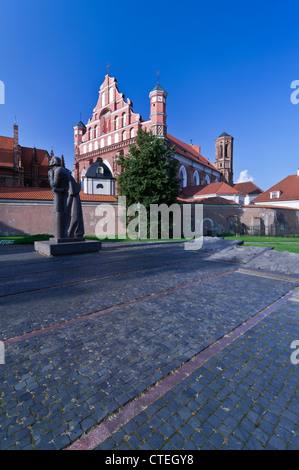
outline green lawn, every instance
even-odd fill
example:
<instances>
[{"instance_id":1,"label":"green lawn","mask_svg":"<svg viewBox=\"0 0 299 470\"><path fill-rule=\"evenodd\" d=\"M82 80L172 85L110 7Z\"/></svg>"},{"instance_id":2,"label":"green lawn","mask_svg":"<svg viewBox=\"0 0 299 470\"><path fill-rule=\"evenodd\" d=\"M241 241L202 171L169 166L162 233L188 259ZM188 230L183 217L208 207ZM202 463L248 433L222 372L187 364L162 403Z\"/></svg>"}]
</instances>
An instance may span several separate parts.
<instances>
[{"instance_id":1,"label":"green lawn","mask_svg":"<svg viewBox=\"0 0 299 470\"><path fill-rule=\"evenodd\" d=\"M236 237L237 236L223 235L225 239L237 240L236 239L244 241L244 246L259 246L264 247L273 246L275 251L286 251L295 253L299 253L299 237L272 237L252 236L244 235ZM54 236L47 234L39 234L30 236L4 237L0 237L0 244L32 244L36 241L47 240ZM117 237L114 239L103 240L103 241L114 242L119 242L123 241L128 242L137 242L138 240L128 238L124 239L118 239ZM186 239L162 240L141 239L140 242L171 241L187 241ZM98 240L96 236L87 236L84 238Z\"/></svg>"},{"instance_id":2,"label":"green lawn","mask_svg":"<svg viewBox=\"0 0 299 470\"><path fill-rule=\"evenodd\" d=\"M222 236L226 239L235 240L244 240L244 246L254 246L267 247L271 246L277 251L286 251L294 253L299 253L299 237L291 237L285 236L287 237L255 236L244 235L238 236L233 236L226 235Z\"/></svg>"},{"instance_id":3,"label":"green lawn","mask_svg":"<svg viewBox=\"0 0 299 470\"><path fill-rule=\"evenodd\" d=\"M291 237L285 236L285 237L263 236L258 236L242 235L238 236L230 235L220 235L220 237L222 237L226 239L235 240L242 240L245 242L260 242L264 243L273 242L275 243L284 242L286 243L293 242L299 243L299 233L297 238L296 236Z\"/></svg>"}]
</instances>

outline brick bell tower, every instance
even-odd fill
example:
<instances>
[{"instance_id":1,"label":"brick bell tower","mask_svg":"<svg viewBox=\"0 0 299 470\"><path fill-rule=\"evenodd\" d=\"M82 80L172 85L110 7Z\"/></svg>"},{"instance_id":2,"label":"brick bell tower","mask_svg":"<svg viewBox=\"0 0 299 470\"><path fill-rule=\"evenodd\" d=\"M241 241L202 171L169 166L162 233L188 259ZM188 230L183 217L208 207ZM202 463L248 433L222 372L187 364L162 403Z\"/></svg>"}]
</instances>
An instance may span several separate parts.
<instances>
[{"instance_id":1,"label":"brick bell tower","mask_svg":"<svg viewBox=\"0 0 299 470\"><path fill-rule=\"evenodd\" d=\"M234 138L227 133L223 132L215 141L215 165L217 169L222 175L222 181L233 187L233 144Z\"/></svg>"},{"instance_id":2,"label":"brick bell tower","mask_svg":"<svg viewBox=\"0 0 299 470\"><path fill-rule=\"evenodd\" d=\"M166 139L167 137L167 126L166 121L167 117L166 112L166 103L167 93L159 83L159 80L157 84L149 94L150 102L150 111L151 129L154 135ZM159 72L158 74L158 81L159 79Z\"/></svg>"}]
</instances>

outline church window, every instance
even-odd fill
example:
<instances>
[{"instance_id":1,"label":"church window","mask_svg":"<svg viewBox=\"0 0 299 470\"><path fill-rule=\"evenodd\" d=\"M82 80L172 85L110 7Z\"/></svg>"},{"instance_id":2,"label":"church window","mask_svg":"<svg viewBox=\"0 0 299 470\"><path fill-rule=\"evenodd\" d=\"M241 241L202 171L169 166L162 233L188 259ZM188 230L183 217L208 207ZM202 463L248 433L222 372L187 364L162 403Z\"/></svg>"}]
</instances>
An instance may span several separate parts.
<instances>
[{"instance_id":1,"label":"church window","mask_svg":"<svg viewBox=\"0 0 299 470\"><path fill-rule=\"evenodd\" d=\"M111 131L111 112L108 110L102 114L101 119L101 128L102 134L105 134Z\"/></svg>"},{"instance_id":2,"label":"church window","mask_svg":"<svg viewBox=\"0 0 299 470\"><path fill-rule=\"evenodd\" d=\"M109 93L109 101L110 103L113 102L113 88L110 88Z\"/></svg>"},{"instance_id":3,"label":"church window","mask_svg":"<svg viewBox=\"0 0 299 470\"><path fill-rule=\"evenodd\" d=\"M111 145L111 136L108 136L107 143L107 145Z\"/></svg>"},{"instance_id":4,"label":"church window","mask_svg":"<svg viewBox=\"0 0 299 470\"><path fill-rule=\"evenodd\" d=\"M92 143L90 143L89 146L89 152L93 151L92 150Z\"/></svg>"},{"instance_id":5,"label":"church window","mask_svg":"<svg viewBox=\"0 0 299 470\"><path fill-rule=\"evenodd\" d=\"M104 146L104 139L101 139L100 146L102 149Z\"/></svg>"},{"instance_id":6,"label":"church window","mask_svg":"<svg viewBox=\"0 0 299 470\"><path fill-rule=\"evenodd\" d=\"M130 138L134 138L134 128L131 128L130 133Z\"/></svg>"},{"instance_id":7,"label":"church window","mask_svg":"<svg viewBox=\"0 0 299 470\"><path fill-rule=\"evenodd\" d=\"M225 144L225 148L224 157L227 158L228 158L228 144Z\"/></svg>"},{"instance_id":8,"label":"church window","mask_svg":"<svg viewBox=\"0 0 299 470\"><path fill-rule=\"evenodd\" d=\"M83 153L86 153L87 151L87 147L85 144L83 148Z\"/></svg>"},{"instance_id":9,"label":"church window","mask_svg":"<svg viewBox=\"0 0 299 470\"><path fill-rule=\"evenodd\" d=\"M106 106L105 105L105 91L102 95L102 107Z\"/></svg>"},{"instance_id":10,"label":"church window","mask_svg":"<svg viewBox=\"0 0 299 470\"><path fill-rule=\"evenodd\" d=\"M221 143L220 148L220 158L223 158L223 147Z\"/></svg>"},{"instance_id":11,"label":"church window","mask_svg":"<svg viewBox=\"0 0 299 470\"><path fill-rule=\"evenodd\" d=\"M123 131L122 135L122 139L123 141L126 140L126 131Z\"/></svg>"},{"instance_id":12,"label":"church window","mask_svg":"<svg viewBox=\"0 0 299 470\"><path fill-rule=\"evenodd\" d=\"M122 116L123 120L123 127L127 125L126 122L126 115L124 112Z\"/></svg>"},{"instance_id":13,"label":"church window","mask_svg":"<svg viewBox=\"0 0 299 470\"><path fill-rule=\"evenodd\" d=\"M98 148L98 141L96 141L94 147L95 150L99 149Z\"/></svg>"},{"instance_id":14,"label":"church window","mask_svg":"<svg viewBox=\"0 0 299 470\"><path fill-rule=\"evenodd\" d=\"M183 188L187 186L187 174L186 170L184 166L181 166L179 172L180 187Z\"/></svg>"},{"instance_id":15,"label":"church window","mask_svg":"<svg viewBox=\"0 0 299 470\"><path fill-rule=\"evenodd\" d=\"M114 140L116 144L117 143L119 142L119 134L117 133L116 132Z\"/></svg>"},{"instance_id":16,"label":"church window","mask_svg":"<svg viewBox=\"0 0 299 470\"><path fill-rule=\"evenodd\" d=\"M199 185L199 175L197 169L194 173L193 178L193 185Z\"/></svg>"},{"instance_id":17,"label":"church window","mask_svg":"<svg viewBox=\"0 0 299 470\"><path fill-rule=\"evenodd\" d=\"M210 184L210 179L209 175L206 175L205 178L205 182L204 180L205 184Z\"/></svg>"},{"instance_id":18,"label":"church window","mask_svg":"<svg viewBox=\"0 0 299 470\"><path fill-rule=\"evenodd\" d=\"M115 121L115 127L117 131L119 128L119 118L120 117L116 116Z\"/></svg>"}]
</instances>

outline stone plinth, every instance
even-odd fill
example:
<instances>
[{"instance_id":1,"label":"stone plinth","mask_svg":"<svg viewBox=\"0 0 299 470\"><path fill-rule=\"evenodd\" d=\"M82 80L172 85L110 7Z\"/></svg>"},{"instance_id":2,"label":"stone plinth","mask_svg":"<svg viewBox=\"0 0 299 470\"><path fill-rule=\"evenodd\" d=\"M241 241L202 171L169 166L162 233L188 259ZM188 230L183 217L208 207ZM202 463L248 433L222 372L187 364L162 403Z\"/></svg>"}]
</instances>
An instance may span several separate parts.
<instances>
[{"instance_id":1,"label":"stone plinth","mask_svg":"<svg viewBox=\"0 0 299 470\"><path fill-rule=\"evenodd\" d=\"M51 239L47 241L36 241L34 244L35 251L36 251L43 255L50 256L66 255L73 254L77 254L95 252L101 250L101 242L97 241L82 239L79 242L78 239L61 239L57 240Z\"/></svg>"}]
</instances>

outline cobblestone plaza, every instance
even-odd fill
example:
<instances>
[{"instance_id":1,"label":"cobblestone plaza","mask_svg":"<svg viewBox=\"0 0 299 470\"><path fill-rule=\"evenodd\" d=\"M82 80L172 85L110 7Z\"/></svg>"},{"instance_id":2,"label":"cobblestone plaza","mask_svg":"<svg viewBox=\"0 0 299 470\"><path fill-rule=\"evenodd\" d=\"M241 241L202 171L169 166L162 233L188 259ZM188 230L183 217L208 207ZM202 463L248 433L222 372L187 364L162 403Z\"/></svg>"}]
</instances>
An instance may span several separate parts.
<instances>
[{"instance_id":1,"label":"cobblestone plaza","mask_svg":"<svg viewBox=\"0 0 299 470\"><path fill-rule=\"evenodd\" d=\"M7 449L152 449L170 450L189 449L299 449L298 414L299 410L298 389L299 368L291 360L291 343L299 338L299 304L294 296L299 280L297 276L279 276L247 269L237 263L209 261L204 253L184 250L184 243L103 243L103 250L95 254L46 258L35 252L31 246L0 246L1 305L0 318L0 338L5 348L5 363L0 366L0 449Z\"/></svg>"}]
</instances>

